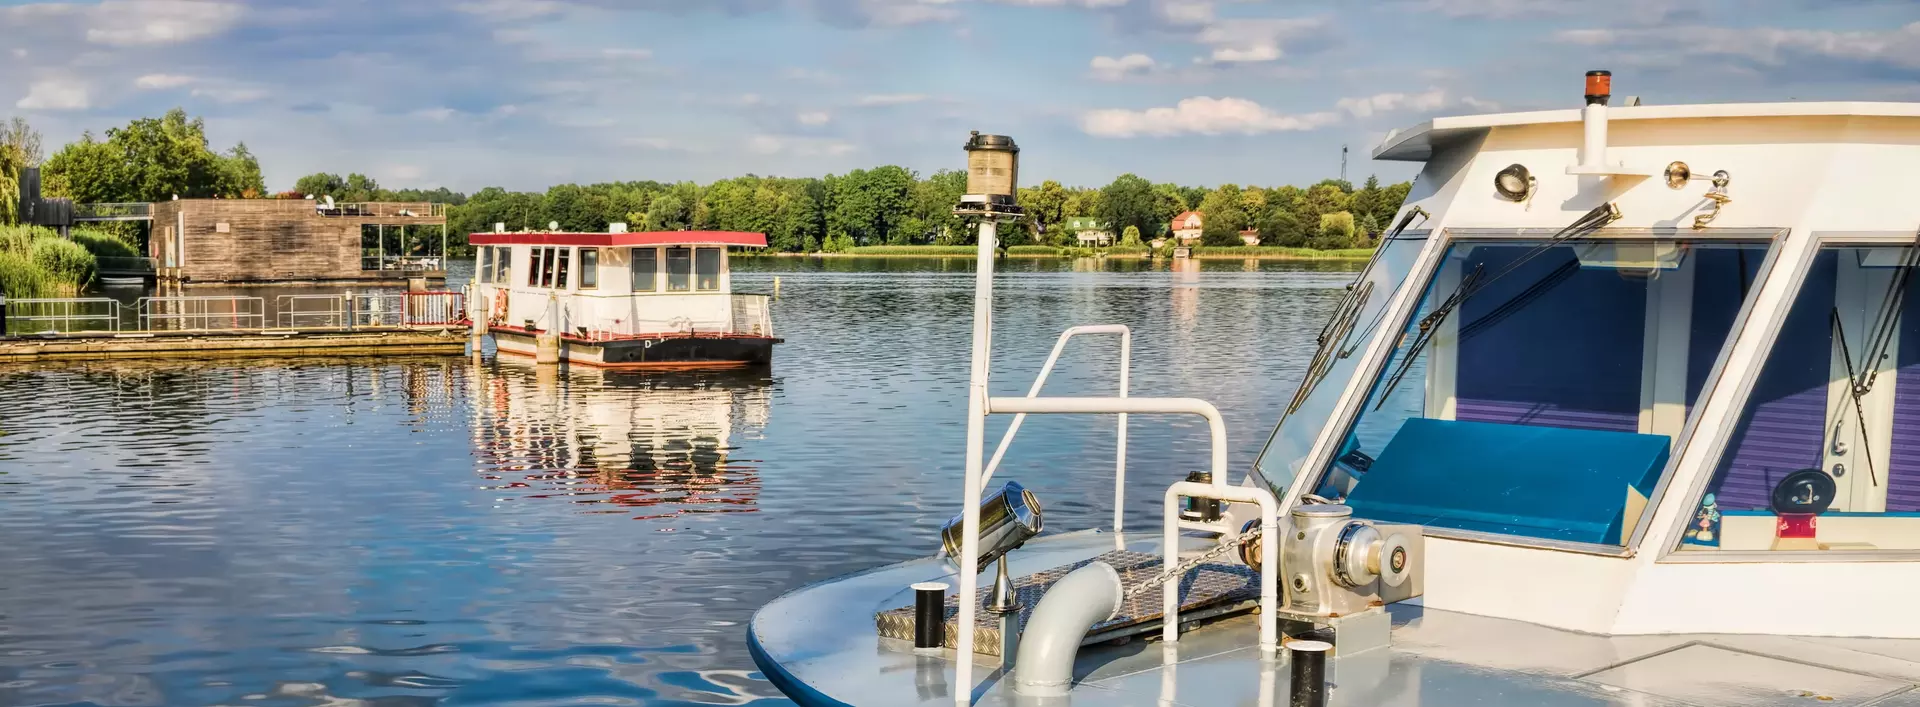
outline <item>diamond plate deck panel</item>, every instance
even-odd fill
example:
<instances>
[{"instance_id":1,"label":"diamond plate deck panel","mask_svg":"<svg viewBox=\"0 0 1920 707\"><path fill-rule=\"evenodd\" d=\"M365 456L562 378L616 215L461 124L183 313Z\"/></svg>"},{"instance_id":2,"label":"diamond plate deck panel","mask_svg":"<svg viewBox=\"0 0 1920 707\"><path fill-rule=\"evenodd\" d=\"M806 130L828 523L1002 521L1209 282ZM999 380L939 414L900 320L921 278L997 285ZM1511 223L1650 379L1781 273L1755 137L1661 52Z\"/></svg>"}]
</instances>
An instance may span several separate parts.
<instances>
[{"instance_id":1,"label":"diamond plate deck panel","mask_svg":"<svg viewBox=\"0 0 1920 707\"><path fill-rule=\"evenodd\" d=\"M1180 603L1182 614L1211 606L1259 599L1258 573L1243 565L1219 562L1203 564L1189 571L1180 579ZM1114 551L1092 558L1015 579L1014 590L1022 609L1018 613L1018 625L1023 629L1031 610L1051 586L1072 571L1098 560L1115 567L1125 588L1151 578L1163 569L1161 556L1133 551ZM1156 589L1145 590L1126 601L1117 617L1093 626L1088 636L1108 635L1162 619L1162 594ZM978 594L979 609L976 613L975 653L998 656L1001 650L1000 616L984 610L991 589L984 588ZM876 630L883 637L912 641L914 636L914 607L910 605L876 613ZM957 647L958 592L950 592L946 600L944 646Z\"/></svg>"}]
</instances>

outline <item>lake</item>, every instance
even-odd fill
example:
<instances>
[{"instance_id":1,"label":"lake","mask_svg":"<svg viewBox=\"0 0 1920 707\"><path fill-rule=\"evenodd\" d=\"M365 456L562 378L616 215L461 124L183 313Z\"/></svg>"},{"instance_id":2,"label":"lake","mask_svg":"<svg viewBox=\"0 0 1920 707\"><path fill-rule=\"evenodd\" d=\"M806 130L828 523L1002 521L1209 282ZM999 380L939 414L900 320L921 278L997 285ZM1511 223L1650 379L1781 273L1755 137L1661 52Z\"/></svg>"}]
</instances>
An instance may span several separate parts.
<instances>
[{"instance_id":1,"label":"lake","mask_svg":"<svg viewBox=\"0 0 1920 707\"><path fill-rule=\"evenodd\" d=\"M779 345L771 370L727 373L611 373L542 369L517 358L128 362L0 367L0 703L6 705L785 704L757 673L745 648L746 622L762 604L788 590L853 571L936 553L938 526L959 511L973 260L895 258L735 259L737 291L771 293ZM1236 476L1249 467L1297 383L1321 324L1361 263L1095 261L1011 259L998 279L994 394L1023 395L1061 330L1074 324L1123 323L1133 327L1133 395L1204 397L1226 414ZM1114 444L1113 418L1040 416L1027 420L997 477L1027 484L1045 506L1050 533L1110 523ZM1187 417L1134 416L1129 429L1128 525L1156 532L1163 487L1206 465L1205 423ZM1109 395L1115 390L1116 340L1077 338L1048 384L1048 395ZM987 441L994 445L1007 419L994 419Z\"/></svg>"}]
</instances>

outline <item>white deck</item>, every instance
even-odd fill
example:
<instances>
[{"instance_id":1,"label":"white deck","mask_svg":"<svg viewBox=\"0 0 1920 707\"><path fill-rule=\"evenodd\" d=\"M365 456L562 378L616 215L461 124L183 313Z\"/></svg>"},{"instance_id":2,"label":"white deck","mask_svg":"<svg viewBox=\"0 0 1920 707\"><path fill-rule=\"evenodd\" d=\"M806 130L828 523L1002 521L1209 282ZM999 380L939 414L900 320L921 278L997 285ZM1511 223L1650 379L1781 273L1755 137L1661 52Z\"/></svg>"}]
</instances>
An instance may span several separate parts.
<instances>
[{"instance_id":1,"label":"white deck","mask_svg":"<svg viewBox=\"0 0 1920 707\"><path fill-rule=\"evenodd\" d=\"M1396 707L1463 705L1502 707L1577 705L1871 705L1889 707L1920 705L1920 640L1701 635L1603 637L1410 605L1393 606L1394 647L1328 662L1333 705ZM909 583L933 579L955 581L945 561L930 559L893 565L801 589L773 601L756 615L749 630L764 671L803 705L953 705L954 653L916 654L907 643L877 637L872 619L876 610L910 603ZM1259 658L1255 617L1242 614L1185 633L1173 651L1157 639L1083 648L1079 656L1073 697L1052 704L1145 705L1188 707L1287 704L1289 665ZM1038 539L1013 555L1013 572L1022 575L1115 549L1114 534L1083 532ZM974 663L985 679L973 698L980 705L1033 705L1036 698L1016 696L1006 685L997 660L981 655ZM1128 549L1158 553L1159 539L1142 534L1128 536Z\"/></svg>"}]
</instances>

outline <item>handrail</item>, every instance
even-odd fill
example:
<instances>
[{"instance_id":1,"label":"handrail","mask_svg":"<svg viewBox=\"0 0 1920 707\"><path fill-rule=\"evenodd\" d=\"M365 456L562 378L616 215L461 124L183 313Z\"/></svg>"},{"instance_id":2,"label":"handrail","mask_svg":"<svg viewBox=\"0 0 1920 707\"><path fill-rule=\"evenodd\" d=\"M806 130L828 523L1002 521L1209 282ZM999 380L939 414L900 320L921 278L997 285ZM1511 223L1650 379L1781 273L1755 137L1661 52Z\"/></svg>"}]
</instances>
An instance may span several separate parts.
<instances>
[{"instance_id":1,"label":"handrail","mask_svg":"<svg viewBox=\"0 0 1920 707\"><path fill-rule=\"evenodd\" d=\"M987 400L987 413L1089 414L1143 413L1148 414L1191 414L1205 418L1209 427L1211 447L1210 462L1213 487L1227 489L1227 441L1225 423L1217 408L1207 401L1193 398L1070 397L992 397Z\"/></svg>"},{"instance_id":2,"label":"handrail","mask_svg":"<svg viewBox=\"0 0 1920 707\"><path fill-rule=\"evenodd\" d=\"M1036 398L1071 338L1080 334L1118 334L1122 337L1119 357L1119 397L1126 398L1129 394L1131 332L1129 327L1118 324L1071 326L1061 334L1026 397ZM1118 417L1114 517L1113 529L1117 535L1123 527L1127 442L1127 413L1120 413ZM1014 417L982 474L980 484L983 491L1007 452L1014 437L1026 417L1026 413L1019 413Z\"/></svg>"},{"instance_id":3,"label":"handrail","mask_svg":"<svg viewBox=\"0 0 1920 707\"><path fill-rule=\"evenodd\" d=\"M1179 560L1179 532L1183 525L1180 516L1179 500L1181 496L1257 504L1261 512L1260 647L1264 657L1273 658L1278 646L1278 615L1277 571L1279 564L1278 502L1267 489L1257 486L1225 486L1217 473L1212 484L1181 481L1170 485L1164 497L1163 567L1176 568ZM1162 584L1163 621L1162 630L1163 644L1170 646L1177 642L1179 633L1178 596L1181 579L1177 577ZM1228 535L1237 531L1231 528L1210 528Z\"/></svg>"}]
</instances>

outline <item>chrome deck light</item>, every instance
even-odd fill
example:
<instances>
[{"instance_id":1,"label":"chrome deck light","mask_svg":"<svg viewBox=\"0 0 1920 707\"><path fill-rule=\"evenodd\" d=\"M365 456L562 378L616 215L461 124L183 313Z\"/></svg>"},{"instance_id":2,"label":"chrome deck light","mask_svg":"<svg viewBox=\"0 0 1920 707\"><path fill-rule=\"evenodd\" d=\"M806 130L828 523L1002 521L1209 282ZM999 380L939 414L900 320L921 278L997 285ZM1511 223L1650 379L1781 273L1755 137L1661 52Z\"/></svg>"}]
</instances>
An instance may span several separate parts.
<instances>
[{"instance_id":1,"label":"chrome deck light","mask_svg":"<svg viewBox=\"0 0 1920 707\"><path fill-rule=\"evenodd\" d=\"M1495 190L1501 197L1514 202L1523 202L1533 193L1537 181L1525 166L1517 163L1499 171L1495 177Z\"/></svg>"},{"instance_id":2,"label":"chrome deck light","mask_svg":"<svg viewBox=\"0 0 1920 707\"><path fill-rule=\"evenodd\" d=\"M1001 490L983 501L980 514L978 570L984 571L989 563L999 561L999 571L989 609L1004 613L1020 608L1014 598L1005 556L1042 531L1043 525L1042 506L1032 493L1016 482L1009 481ZM964 515L953 517L941 530L944 552L957 561L962 553Z\"/></svg>"}]
</instances>

